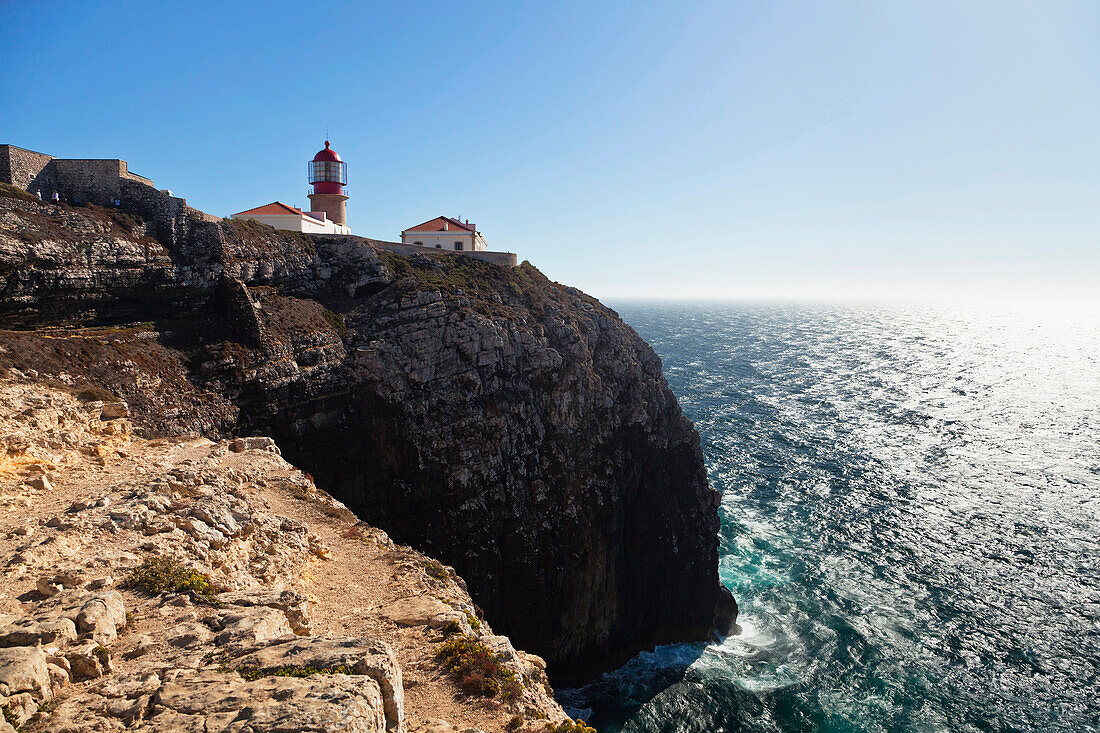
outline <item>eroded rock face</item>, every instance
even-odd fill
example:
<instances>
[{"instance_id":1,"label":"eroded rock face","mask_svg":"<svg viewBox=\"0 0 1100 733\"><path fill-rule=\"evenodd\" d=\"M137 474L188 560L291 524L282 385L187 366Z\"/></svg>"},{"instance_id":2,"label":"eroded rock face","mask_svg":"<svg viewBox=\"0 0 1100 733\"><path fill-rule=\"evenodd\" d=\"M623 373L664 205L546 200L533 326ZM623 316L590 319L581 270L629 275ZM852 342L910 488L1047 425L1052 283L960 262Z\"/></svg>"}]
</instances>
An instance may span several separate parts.
<instances>
[{"instance_id":1,"label":"eroded rock face","mask_svg":"<svg viewBox=\"0 0 1100 733\"><path fill-rule=\"evenodd\" d=\"M549 658L551 673L565 678L600 672L653 643L704 638L711 632L719 588L716 576L717 496L706 482L698 438L662 378L659 358L614 314L575 291L538 281L534 303L492 304L490 297L394 289L379 294L353 316L347 381L355 386L347 395L333 395L325 412L337 418L321 422L288 390L280 422L266 420L261 409L242 406L260 430L274 433L288 455L362 517L455 566L470 585L471 592L500 630Z\"/></svg>"},{"instance_id":2,"label":"eroded rock face","mask_svg":"<svg viewBox=\"0 0 1100 733\"><path fill-rule=\"evenodd\" d=\"M726 627L736 606L717 581L717 494L707 485L698 436L681 412L661 373L659 358L614 312L574 289L553 284L530 266L507 269L457 256L398 256L353 237L302 237L204 222L178 234L174 248L138 256L139 238L88 224L78 235L95 244L90 258L64 243L35 247L11 235L10 221L29 228L52 213L49 204L16 204L0 198L0 263L12 301L0 303L0 324L43 325L59 318L87 322L128 318L138 290L163 318L156 333L116 336L100 345L54 338L48 347L28 336L0 337L0 345L19 343L0 359L20 368L56 362L71 374L89 373L128 401L134 424L171 432L174 425L197 426L208 434L272 435L283 453L366 520L457 568L493 625L548 660L550 673L564 680L593 675L656 643L707 638L718 610ZM221 531L198 518L183 530L213 544ZM94 371L101 355L126 365L127 380ZM27 259L28 247L47 256L50 273ZM72 211L56 214L71 228ZM65 297L46 300L52 287ZM152 386L135 391L135 380Z\"/></svg>"}]
</instances>

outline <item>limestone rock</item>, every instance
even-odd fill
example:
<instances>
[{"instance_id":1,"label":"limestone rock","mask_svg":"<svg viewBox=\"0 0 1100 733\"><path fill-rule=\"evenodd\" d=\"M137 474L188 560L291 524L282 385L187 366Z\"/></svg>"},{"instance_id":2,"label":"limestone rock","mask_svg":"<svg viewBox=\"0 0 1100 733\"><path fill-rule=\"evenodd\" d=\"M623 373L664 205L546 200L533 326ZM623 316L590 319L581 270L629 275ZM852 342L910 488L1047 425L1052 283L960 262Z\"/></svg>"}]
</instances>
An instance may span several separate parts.
<instances>
[{"instance_id":1,"label":"limestone rock","mask_svg":"<svg viewBox=\"0 0 1100 733\"><path fill-rule=\"evenodd\" d=\"M380 609L380 615L401 626L428 626L432 628L441 628L452 622L456 623L465 634L470 632L469 624L466 615L430 595L419 595L398 600Z\"/></svg>"},{"instance_id":2,"label":"limestone rock","mask_svg":"<svg viewBox=\"0 0 1100 733\"><path fill-rule=\"evenodd\" d=\"M246 438L237 438L230 443L230 449L235 452L242 452L246 450L268 450L272 452L279 453L279 449L273 440L269 437L248 437Z\"/></svg>"},{"instance_id":3,"label":"limestone rock","mask_svg":"<svg viewBox=\"0 0 1100 733\"><path fill-rule=\"evenodd\" d=\"M262 588L224 593L219 596L219 601L223 604L246 607L262 606L277 609L284 613L288 623L295 634L304 635L310 633L310 624L308 608L308 600L304 595L292 590Z\"/></svg>"},{"instance_id":4,"label":"limestone rock","mask_svg":"<svg viewBox=\"0 0 1100 733\"><path fill-rule=\"evenodd\" d=\"M77 636L77 630L74 622L67 618L47 618L38 619L34 618L23 618L0 626L0 647L10 647L44 645L61 645L76 640Z\"/></svg>"},{"instance_id":5,"label":"limestone rock","mask_svg":"<svg viewBox=\"0 0 1100 733\"><path fill-rule=\"evenodd\" d=\"M10 696L21 693L29 693L37 699L47 699L51 694L50 680L45 653L40 647L23 646L0 649L0 695Z\"/></svg>"},{"instance_id":6,"label":"limestone rock","mask_svg":"<svg viewBox=\"0 0 1100 733\"><path fill-rule=\"evenodd\" d=\"M351 732L404 731L404 726L387 721L380 692L371 677L351 675L316 675L304 678L268 677L250 682L231 674L187 670L170 673L155 698L147 724L137 729L144 732L161 731L298 731L319 733L338 730Z\"/></svg>"},{"instance_id":7,"label":"limestone rock","mask_svg":"<svg viewBox=\"0 0 1100 733\"><path fill-rule=\"evenodd\" d=\"M36 586L39 593L45 597L52 597L62 590L76 588L82 586L84 582L83 573L78 570L71 570L67 572L56 572L48 576L44 576L37 581Z\"/></svg>"},{"instance_id":8,"label":"limestone rock","mask_svg":"<svg viewBox=\"0 0 1100 733\"><path fill-rule=\"evenodd\" d=\"M100 416L100 419L106 421L127 417L129 413L128 405L124 402L103 403Z\"/></svg>"},{"instance_id":9,"label":"limestone rock","mask_svg":"<svg viewBox=\"0 0 1100 733\"><path fill-rule=\"evenodd\" d=\"M265 642L270 640L293 635L286 614L277 609L261 606L245 608L230 608L214 621L218 632L215 639L216 645L238 647L257 642Z\"/></svg>"},{"instance_id":10,"label":"limestone rock","mask_svg":"<svg viewBox=\"0 0 1100 733\"><path fill-rule=\"evenodd\" d=\"M27 484L30 488L41 491L53 491L53 486L48 474L41 474L32 477L27 480Z\"/></svg>"},{"instance_id":11,"label":"limestone rock","mask_svg":"<svg viewBox=\"0 0 1100 733\"><path fill-rule=\"evenodd\" d=\"M380 690L387 730L404 730L404 698L401 671L393 652L386 643L322 637L310 640L297 639L263 646L233 659L234 668L277 669L285 667L300 667L332 670L339 668L351 669L354 676L365 676L373 680Z\"/></svg>"}]
</instances>

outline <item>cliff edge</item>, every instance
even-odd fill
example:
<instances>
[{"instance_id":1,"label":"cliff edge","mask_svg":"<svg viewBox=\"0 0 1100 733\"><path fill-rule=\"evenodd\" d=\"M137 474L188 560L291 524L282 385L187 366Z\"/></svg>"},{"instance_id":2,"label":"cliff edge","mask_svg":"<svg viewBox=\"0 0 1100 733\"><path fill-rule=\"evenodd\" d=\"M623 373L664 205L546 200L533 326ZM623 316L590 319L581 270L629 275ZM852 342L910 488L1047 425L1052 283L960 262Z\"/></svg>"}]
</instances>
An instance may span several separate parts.
<instances>
[{"instance_id":1,"label":"cliff edge","mask_svg":"<svg viewBox=\"0 0 1100 733\"><path fill-rule=\"evenodd\" d=\"M0 365L71 375L127 399L136 427L151 434L271 435L287 457L369 524L455 567L488 620L515 643L547 658L551 677L568 681L592 676L657 643L702 639L736 617L736 605L717 579L717 494L707 485L698 438L662 377L659 358L614 312L575 289L552 283L529 265L507 268L456 255L398 255L365 238L297 235L248 222L174 221L172 238L160 241L140 213L0 198L0 326L18 330L0 334Z\"/></svg>"},{"instance_id":2,"label":"cliff edge","mask_svg":"<svg viewBox=\"0 0 1100 733\"><path fill-rule=\"evenodd\" d=\"M385 533L362 522L281 457L271 438L258 437L215 442L197 436L145 439L133 435L125 403L12 370L0 378L0 551L6 560L0 579L0 729L65 733L96 731L228 731L263 730L447 733L475 725L480 731L538 731L568 721L553 699L541 658L518 651L483 620L454 570L391 540ZM450 650L482 651L481 658L459 657Z\"/></svg>"}]
</instances>

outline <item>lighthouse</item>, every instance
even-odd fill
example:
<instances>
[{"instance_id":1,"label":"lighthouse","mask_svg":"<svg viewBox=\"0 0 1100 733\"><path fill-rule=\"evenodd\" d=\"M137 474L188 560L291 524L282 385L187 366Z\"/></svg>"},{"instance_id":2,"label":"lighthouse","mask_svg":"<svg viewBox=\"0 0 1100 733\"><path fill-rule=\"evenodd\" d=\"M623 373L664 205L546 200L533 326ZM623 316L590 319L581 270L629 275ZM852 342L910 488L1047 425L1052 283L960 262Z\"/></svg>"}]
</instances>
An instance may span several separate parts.
<instances>
[{"instance_id":1,"label":"lighthouse","mask_svg":"<svg viewBox=\"0 0 1100 733\"><path fill-rule=\"evenodd\" d=\"M309 182L312 186L312 191L309 195L312 211L325 213L328 219L338 225L347 226L346 203L348 197L343 190L347 183L346 164L332 148L326 139L324 149L318 152L309 164Z\"/></svg>"}]
</instances>

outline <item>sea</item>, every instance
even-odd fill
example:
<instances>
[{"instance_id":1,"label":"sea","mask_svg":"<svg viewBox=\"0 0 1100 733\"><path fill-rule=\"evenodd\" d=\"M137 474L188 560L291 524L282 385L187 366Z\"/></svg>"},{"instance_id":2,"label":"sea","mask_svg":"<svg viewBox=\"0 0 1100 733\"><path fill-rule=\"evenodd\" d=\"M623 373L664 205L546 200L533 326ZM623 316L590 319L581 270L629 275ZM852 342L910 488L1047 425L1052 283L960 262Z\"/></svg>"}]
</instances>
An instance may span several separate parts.
<instances>
[{"instance_id":1,"label":"sea","mask_svg":"<svg viewBox=\"0 0 1100 733\"><path fill-rule=\"evenodd\" d=\"M719 576L740 601L740 633L708 643L661 646L583 688L558 691L561 704L601 732L1100 731L1100 309L1094 304L1000 301L947 303L619 302L611 304L661 356L669 384L700 434L711 485L722 494Z\"/></svg>"}]
</instances>

